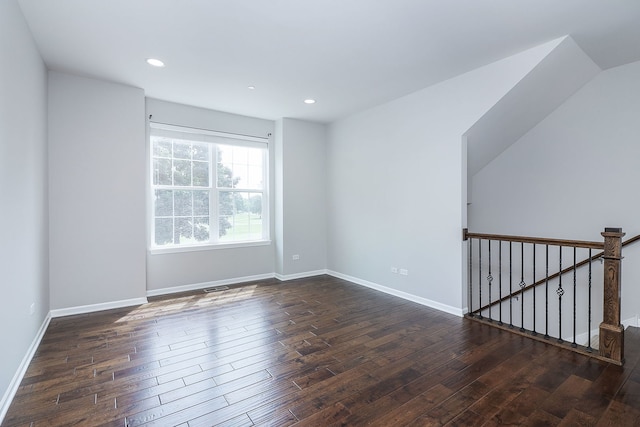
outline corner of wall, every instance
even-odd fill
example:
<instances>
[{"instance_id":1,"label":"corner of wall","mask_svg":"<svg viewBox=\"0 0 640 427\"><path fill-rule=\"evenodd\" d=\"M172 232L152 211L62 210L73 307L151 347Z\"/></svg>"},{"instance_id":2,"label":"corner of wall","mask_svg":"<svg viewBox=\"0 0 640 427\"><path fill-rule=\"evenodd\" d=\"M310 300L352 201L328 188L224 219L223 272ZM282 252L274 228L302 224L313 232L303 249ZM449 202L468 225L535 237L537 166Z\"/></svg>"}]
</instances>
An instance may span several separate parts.
<instances>
[{"instance_id":1,"label":"corner of wall","mask_svg":"<svg viewBox=\"0 0 640 427\"><path fill-rule=\"evenodd\" d=\"M274 186L274 226L275 236L274 240L275 250L275 274L284 274L284 223L283 200L284 196L283 192L284 170L284 156L283 152L284 136L284 118L276 119L275 127L274 150L273 149L275 171L274 176L275 181Z\"/></svg>"}]
</instances>

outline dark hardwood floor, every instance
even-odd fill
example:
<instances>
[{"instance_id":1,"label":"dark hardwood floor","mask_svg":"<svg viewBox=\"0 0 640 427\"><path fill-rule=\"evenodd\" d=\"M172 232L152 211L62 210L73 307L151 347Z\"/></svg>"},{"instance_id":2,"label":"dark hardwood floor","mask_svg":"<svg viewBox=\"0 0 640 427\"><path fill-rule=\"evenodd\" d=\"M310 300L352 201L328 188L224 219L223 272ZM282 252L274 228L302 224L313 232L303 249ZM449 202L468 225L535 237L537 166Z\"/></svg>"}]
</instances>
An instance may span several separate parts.
<instances>
[{"instance_id":1,"label":"dark hardwood floor","mask_svg":"<svg viewBox=\"0 0 640 427\"><path fill-rule=\"evenodd\" d=\"M581 425L640 426L640 334L636 328L626 330L626 365L619 367L422 306L327 276L281 283L275 280L247 284L216 293L197 292L151 299L149 304L138 307L53 319L4 420L2 426L99 426L159 426L342 425L411 426L434 425L468 426L519 425Z\"/></svg>"}]
</instances>

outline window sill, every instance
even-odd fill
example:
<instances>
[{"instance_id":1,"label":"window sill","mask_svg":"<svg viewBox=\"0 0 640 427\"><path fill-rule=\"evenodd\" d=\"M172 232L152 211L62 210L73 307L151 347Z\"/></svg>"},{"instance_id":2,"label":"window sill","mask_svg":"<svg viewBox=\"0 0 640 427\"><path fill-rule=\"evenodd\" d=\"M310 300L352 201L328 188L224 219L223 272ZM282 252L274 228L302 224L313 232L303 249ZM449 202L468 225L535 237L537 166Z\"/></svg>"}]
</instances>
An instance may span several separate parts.
<instances>
[{"instance_id":1,"label":"window sill","mask_svg":"<svg viewBox=\"0 0 640 427\"><path fill-rule=\"evenodd\" d=\"M148 250L149 254L154 255L177 253L187 252L202 251L242 248L248 247L267 246L272 244L271 240L263 240L259 241L250 241L216 244L198 245L177 247L157 248L151 248Z\"/></svg>"}]
</instances>

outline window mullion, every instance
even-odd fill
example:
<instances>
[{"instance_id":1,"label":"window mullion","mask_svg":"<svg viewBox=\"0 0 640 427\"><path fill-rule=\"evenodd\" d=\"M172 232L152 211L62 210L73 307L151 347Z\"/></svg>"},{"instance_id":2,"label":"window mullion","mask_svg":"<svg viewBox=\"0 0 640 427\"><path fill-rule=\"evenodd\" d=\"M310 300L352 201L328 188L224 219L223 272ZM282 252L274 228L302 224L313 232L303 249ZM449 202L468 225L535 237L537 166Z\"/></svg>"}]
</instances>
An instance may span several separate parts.
<instances>
[{"instance_id":1,"label":"window mullion","mask_svg":"<svg viewBox=\"0 0 640 427\"><path fill-rule=\"evenodd\" d=\"M211 166L209 169L210 179L209 177L210 193L209 204L210 242L212 243L218 243L219 237L219 212L217 200L218 200L217 179L218 156L217 151L217 145L211 144L209 148L209 157Z\"/></svg>"},{"instance_id":2,"label":"window mullion","mask_svg":"<svg viewBox=\"0 0 640 427\"><path fill-rule=\"evenodd\" d=\"M262 151L262 179L261 200L262 207L261 211L262 227L262 238L266 239L269 234L270 221L268 213L269 211L269 204L267 198L265 197L267 193L266 189L268 186L268 179L267 175L268 169L268 159L267 150Z\"/></svg>"}]
</instances>

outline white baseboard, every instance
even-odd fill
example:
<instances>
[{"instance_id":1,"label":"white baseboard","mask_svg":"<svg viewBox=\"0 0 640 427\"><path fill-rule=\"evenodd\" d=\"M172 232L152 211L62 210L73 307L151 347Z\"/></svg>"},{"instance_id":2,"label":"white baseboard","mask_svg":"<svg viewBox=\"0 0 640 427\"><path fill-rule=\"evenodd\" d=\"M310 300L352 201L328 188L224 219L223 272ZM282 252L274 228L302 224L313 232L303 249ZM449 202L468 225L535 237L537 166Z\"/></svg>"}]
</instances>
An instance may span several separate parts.
<instances>
[{"instance_id":1,"label":"white baseboard","mask_svg":"<svg viewBox=\"0 0 640 427\"><path fill-rule=\"evenodd\" d=\"M147 296L150 297L204 289L210 287L238 284L248 282L275 278L281 281L286 281L322 275L326 274L338 278L395 296L457 316L462 317L467 310L454 307L387 287L378 284L330 270L323 269L313 271L284 275L276 273L241 277L186 285L152 290L147 291Z\"/></svg>"},{"instance_id":2,"label":"white baseboard","mask_svg":"<svg viewBox=\"0 0 640 427\"><path fill-rule=\"evenodd\" d=\"M311 271L286 275L282 275L277 273L270 273L258 275L239 277L214 281L205 282L158 289L150 290L146 292L147 297L158 296L204 289L206 288L219 286L239 284L249 282L275 278L281 281L287 281L297 279L310 277L327 274L327 270L317 270L315 271Z\"/></svg>"},{"instance_id":3,"label":"white baseboard","mask_svg":"<svg viewBox=\"0 0 640 427\"><path fill-rule=\"evenodd\" d=\"M596 340L600 333L598 325L590 331L581 333L577 335L575 340L577 344L586 346L588 343L589 336L593 337L592 338L591 346L594 348L597 348L599 343L594 341L594 336ZM625 329L630 326L635 327L640 326L638 316L636 316L621 321L621 323ZM572 337L569 337L568 340L572 340Z\"/></svg>"},{"instance_id":4,"label":"white baseboard","mask_svg":"<svg viewBox=\"0 0 640 427\"><path fill-rule=\"evenodd\" d=\"M575 341L578 345L587 346L589 338L590 337L592 338L591 343L591 348L598 348L598 342L594 342L593 338L598 336L599 332L599 328L595 328L588 332L586 332L576 335ZM572 341L573 337L572 336L567 338L562 337L567 341Z\"/></svg>"},{"instance_id":5,"label":"white baseboard","mask_svg":"<svg viewBox=\"0 0 640 427\"><path fill-rule=\"evenodd\" d=\"M134 306L148 303L147 298L133 298L135 299L130 299L118 301L80 306L51 310L50 314L52 318L72 315L89 313L99 311Z\"/></svg>"},{"instance_id":6,"label":"white baseboard","mask_svg":"<svg viewBox=\"0 0 640 427\"><path fill-rule=\"evenodd\" d=\"M621 321L621 322L624 326L626 328L630 326L635 327L640 327L640 315L634 315L636 316Z\"/></svg>"},{"instance_id":7,"label":"white baseboard","mask_svg":"<svg viewBox=\"0 0 640 427\"><path fill-rule=\"evenodd\" d=\"M460 308L447 305L431 300L411 294L391 288L341 273L329 270L328 269L327 274L360 285L376 290L407 300L457 316L462 317L464 314L464 310Z\"/></svg>"},{"instance_id":8,"label":"white baseboard","mask_svg":"<svg viewBox=\"0 0 640 427\"><path fill-rule=\"evenodd\" d=\"M48 313L38 331L22 361L12 379L0 402L0 423L2 423L12 401L29 366L47 329L51 319L51 313Z\"/></svg>"},{"instance_id":9,"label":"white baseboard","mask_svg":"<svg viewBox=\"0 0 640 427\"><path fill-rule=\"evenodd\" d=\"M311 277L328 274L327 269L322 269L324 270L320 270L298 273L286 275L283 275L276 273L275 276L278 280L285 281Z\"/></svg>"},{"instance_id":10,"label":"white baseboard","mask_svg":"<svg viewBox=\"0 0 640 427\"><path fill-rule=\"evenodd\" d=\"M211 287L230 285L261 280L270 279L275 277L275 273L268 273L259 275L247 276L235 278L206 282L178 286L151 290L146 291L147 297L157 296L190 291L199 290Z\"/></svg>"}]
</instances>

